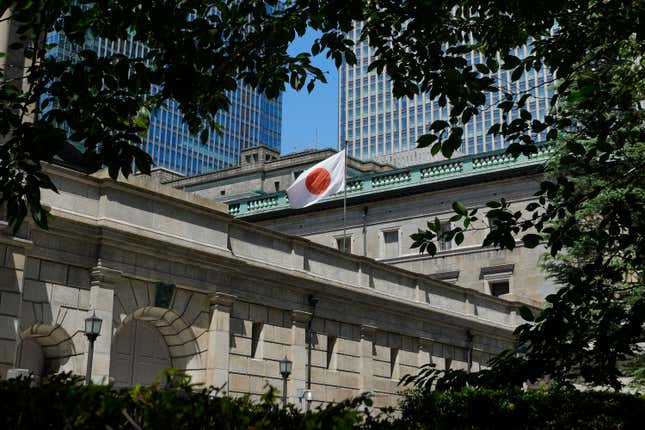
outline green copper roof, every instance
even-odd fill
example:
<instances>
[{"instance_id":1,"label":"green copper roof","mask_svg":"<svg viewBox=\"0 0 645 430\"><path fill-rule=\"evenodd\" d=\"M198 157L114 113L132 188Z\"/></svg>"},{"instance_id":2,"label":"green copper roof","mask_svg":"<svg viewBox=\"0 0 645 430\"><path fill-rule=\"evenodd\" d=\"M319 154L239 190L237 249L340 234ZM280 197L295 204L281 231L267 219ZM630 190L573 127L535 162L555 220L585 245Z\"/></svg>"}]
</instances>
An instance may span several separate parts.
<instances>
[{"instance_id":1,"label":"green copper roof","mask_svg":"<svg viewBox=\"0 0 645 430\"><path fill-rule=\"evenodd\" d=\"M452 179L470 177L509 170L527 166L542 165L552 152L552 149L546 146L540 146L537 153L529 157L523 156L514 158L503 150L467 156L378 173L373 173L349 178L347 184L347 198L354 197L434 183L438 183ZM229 214L241 218L262 213L289 209L287 192L281 191L260 197L252 197L229 202ZM343 191L335 195L323 200L323 202L343 199Z\"/></svg>"}]
</instances>

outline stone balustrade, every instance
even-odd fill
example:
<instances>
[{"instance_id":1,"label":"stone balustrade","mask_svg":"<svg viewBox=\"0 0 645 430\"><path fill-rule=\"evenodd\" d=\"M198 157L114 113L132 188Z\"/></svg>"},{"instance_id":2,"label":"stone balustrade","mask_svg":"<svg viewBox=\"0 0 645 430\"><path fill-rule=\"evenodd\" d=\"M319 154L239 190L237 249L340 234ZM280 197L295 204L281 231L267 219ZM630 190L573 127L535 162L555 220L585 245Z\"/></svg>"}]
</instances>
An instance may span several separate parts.
<instances>
[{"instance_id":1,"label":"stone balustrade","mask_svg":"<svg viewBox=\"0 0 645 430\"><path fill-rule=\"evenodd\" d=\"M542 165L551 154L553 150L547 146L537 146L537 152L529 157L521 156L515 158L501 150L488 152L484 155L470 155L450 160L439 161L381 173L366 174L348 179L347 194L352 197L390 191L394 189L404 189L408 187L416 187L426 184L432 184L455 179L489 174L507 169L523 167L529 165ZM258 198L257 197L241 199L229 203L229 214L239 218L266 212L289 209L288 198L284 190ZM345 192L341 191L333 196L328 197L322 201L332 201L342 199Z\"/></svg>"}]
</instances>

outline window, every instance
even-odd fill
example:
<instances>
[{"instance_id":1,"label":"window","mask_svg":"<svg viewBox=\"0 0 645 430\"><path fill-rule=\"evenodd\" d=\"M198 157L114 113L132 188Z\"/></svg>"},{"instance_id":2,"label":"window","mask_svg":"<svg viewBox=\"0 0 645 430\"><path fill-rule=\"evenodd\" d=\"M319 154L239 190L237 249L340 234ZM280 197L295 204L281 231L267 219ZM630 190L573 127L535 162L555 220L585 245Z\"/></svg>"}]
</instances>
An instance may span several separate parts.
<instances>
[{"instance_id":1,"label":"window","mask_svg":"<svg viewBox=\"0 0 645 430\"><path fill-rule=\"evenodd\" d=\"M488 291L492 296L500 296L509 294L512 281L512 277L514 270L514 264L504 264L495 266L483 267L480 270L480 277L484 282L484 291Z\"/></svg>"},{"instance_id":2,"label":"window","mask_svg":"<svg viewBox=\"0 0 645 430\"><path fill-rule=\"evenodd\" d=\"M275 181L274 184L275 190L276 192L280 191L280 183L279 181Z\"/></svg>"},{"instance_id":3,"label":"window","mask_svg":"<svg viewBox=\"0 0 645 430\"><path fill-rule=\"evenodd\" d=\"M303 171L304 170L297 170L299 171L294 171L293 174L294 180L298 178L299 176Z\"/></svg>"},{"instance_id":4,"label":"window","mask_svg":"<svg viewBox=\"0 0 645 430\"><path fill-rule=\"evenodd\" d=\"M348 253L351 253L351 236L349 236L341 237L343 236L336 238L336 242L337 248L340 251Z\"/></svg>"},{"instance_id":5,"label":"window","mask_svg":"<svg viewBox=\"0 0 645 430\"><path fill-rule=\"evenodd\" d=\"M393 258L399 256L399 230L394 230L390 231L383 231L384 247L384 258Z\"/></svg>"},{"instance_id":6,"label":"window","mask_svg":"<svg viewBox=\"0 0 645 430\"><path fill-rule=\"evenodd\" d=\"M337 338L334 336L327 336L327 360L326 364L328 369L335 370L336 368L336 348Z\"/></svg>"},{"instance_id":7,"label":"window","mask_svg":"<svg viewBox=\"0 0 645 430\"><path fill-rule=\"evenodd\" d=\"M224 196L225 194L225 190L220 190L220 195Z\"/></svg>"},{"instance_id":8,"label":"window","mask_svg":"<svg viewBox=\"0 0 645 430\"><path fill-rule=\"evenodd\" d=\"M254 322L252 325L252 334L251 353L251 357L256 359L261 358L261 347L263 327L263 323L259 322Z\"/></svg>"},{"instance_id":9,"label":"window","mask_svg":"<svg viewBox=\"0 0 645 430\"><path fill-rule=\"evenodd\" d=\"M490 281L489 284L491 296L492 295L497 297L511 293L510 292L510 284L508 280L501 280L499 281Z\"/></svg>"}]
</instances>

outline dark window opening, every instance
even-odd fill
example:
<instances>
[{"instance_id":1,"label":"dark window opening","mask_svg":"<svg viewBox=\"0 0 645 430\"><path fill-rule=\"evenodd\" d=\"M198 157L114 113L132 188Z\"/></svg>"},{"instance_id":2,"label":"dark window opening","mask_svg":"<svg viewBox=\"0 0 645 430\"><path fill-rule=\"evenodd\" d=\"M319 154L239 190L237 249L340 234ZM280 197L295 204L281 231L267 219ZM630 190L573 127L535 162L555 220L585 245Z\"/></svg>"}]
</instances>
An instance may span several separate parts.
<instances>
[{"instance_id":1,"label":"dark window opening","mask_svg":"<svg viewBox=\"0 0 645 430\"><path fill-rule=\"evenodd\" d=\"M336 239L337 249L342 252L351 253L351 239L350 235L345 237L341 237Z\"/></svg>"},{"instance_id":2,"label":"dark window opening","mask_svg":"<svg viewBox=\"0 0 645 430\"><path fill-rule=\"evenodd\" d=\"M506 281L489 282L490 287L491 295L498 297L499 296L505 295L510 293L510 285L508 280L504 280Z\"/></svg>"}]
</instances>

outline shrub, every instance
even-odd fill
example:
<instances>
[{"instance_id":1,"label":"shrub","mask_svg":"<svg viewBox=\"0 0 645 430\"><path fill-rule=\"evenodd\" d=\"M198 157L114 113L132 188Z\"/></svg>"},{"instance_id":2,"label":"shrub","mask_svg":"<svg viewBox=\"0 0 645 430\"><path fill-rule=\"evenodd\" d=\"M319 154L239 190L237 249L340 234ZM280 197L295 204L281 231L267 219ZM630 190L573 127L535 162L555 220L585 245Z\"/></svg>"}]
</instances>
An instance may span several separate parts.
<instances>
[{"instance_id":1,"label":"shrub","mask_svg":"<svg viewBox=\"0 0 645 430\"><path fill-rule=\"evenodd\" d=\"M234 398L220 395L217 389L194 387L186 376L171 375L168 384L117 390L107 385L83 385L80 378L62 374L53 376L38 386L30 386L30 381L26 379L0 380L0 428L5 429L155 429L257 429L350 429L362 425L365 416L360 407L370 405L369 399L362 397L316 409L313 413L302 413L292 406L282 409L273 389L269 388L259 402L253 402L247 397Z\"/></svg>"},{"instance_id":2,"label":"shrub","mask_svg":"<svg viewBox=\"0 0 645 430\"><path fill-rule=\"evenodd\" d=\"M384 410L374 415L369 397L361 396L340 403L317 408L312 413L303 413L291 405L283 409L273 389L269 388L257 403L246 397L235 398L222 395L217 389L196 387L186 376L169 373L167 384L118 390L106 385L83 385L81 378L65 374L55 375L33 387L28 379L0 380L0 429L70 429L132 430L165 429L181 430L242 429L266 430L281 429L392 430L483 429L641 429L645 420L645 396L600 392L586 392L557 390L524 392L517 390L483 390L465 389L458 391L411 391L402 402L400 411Z\"/></svg>"},{"instance_id":3,"label":"shrub","mask_svg":"<svg viewBox=\"0 0 645 430\"><path fill-rule=\"evenodd\" d=\"M552 389L548 390L530 390L526 392L510 389L499 390L466 388L458 391L410 391L401 404L403 421L411 424L420 423L427 429L496 429L505 428L528 429L645 429L645 396L608 392L567 390Z\"/></svg>"}]
</instances>

